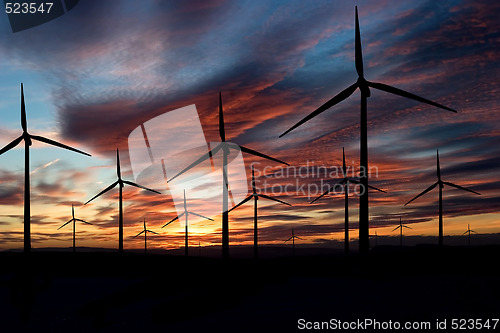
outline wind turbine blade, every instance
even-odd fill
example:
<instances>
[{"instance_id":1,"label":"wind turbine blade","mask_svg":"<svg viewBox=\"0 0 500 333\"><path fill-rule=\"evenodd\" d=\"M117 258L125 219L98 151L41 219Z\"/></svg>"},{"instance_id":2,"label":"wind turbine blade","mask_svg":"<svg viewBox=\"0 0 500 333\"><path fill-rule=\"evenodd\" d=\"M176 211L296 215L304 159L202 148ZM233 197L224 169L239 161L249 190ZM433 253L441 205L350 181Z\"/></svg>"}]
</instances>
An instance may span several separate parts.
<instances>
[{"instance_id":1,"label":"wind turbine blade","mask_svg":"<svg viewBox=\"0 0 500 333\"><path fill-rule=\"evenodd\" d=\"M73 219L69 220L69 221L65 223L56 230L58 230L62 228L74 220Z\"/></svg>"},{"instance_id":2,"label":"wind turbine blade","mask_svg":"<svg viewBox=\"0 0 500 333\"><path fill-rule=\"evenodd\" d=\"M409 229L413 229L412 228L405 225L402 226Z\"/></svg>"},{"instance_id":3,"label":"wind turbine blade","mask_svg":"<svg viewBox=\"0 0 500 333\"><path fill-rule=\"evenodd\" d=\"M24 136L20 136L8 144L0 150L0 155L15 147L22 141L23 137Z\"/></svg>"},{"instance_id":4,"label":"wind turbine blade","mask_svg":"<svg viewBox=\"0 0 500 333\"><path fill-rule=\"evenodd\" d=\"M208 220L215 221L212 219L207 217L200 214L199 214L192 212L188 212L188 214L191 214Z\"/></svg>"},{"instance_id":5,"label":"wind turbine blade","mask_svg":"<svg viewBox=\"0 0 500 333\"><path fill-rule=\"evenodd\" d=\"M257 156L274 161L289 166L289 164L280 160L269 156L264 154L248 148L243 146L240 146L241 151Z\"/></svg>"},{"instance_id":6,"label":"wind turbine blade","mask_svg":"<svg viewBox=\"0 0 500 333\"><path fill-rule=\"evenodd\" d=\"M443 182L443 184L459 189L473 193L478 195L482 195L481 194L477 192L466 188L449 182Z\"/></svg>"},{"instance_id":7,"label":"wind turbine blade","mask_svg":"<svg viewBox=\"0 0 500 333\"><path fill-rule=\"evenodd\" d=\"M93 224L86 221L79 219L74 219L77 221L91 225Z\"/></svg>"},{"instance_id":8,"label":"wind turbine blade","mask_svg":"<svg viewBox=\"0 0 500 333\"><path fill-rule=\"evenodd\" d=\"M291 237L285 241L284 240L285 243L289 241L293 238L293 236Z\"/></svg>"},{"instance_id":9,"label":"wind turbine blade","mask_svg":"<svg viewBox=\"0 0 500 333\"><path fill-rule=\"evenodd\" d=\"M464 235L468 233L470 231L468 230L466 231L461 235Z\"/></svg>"},{"instance_id":10,"label":"wind turbine blade","mask_svg":"<svg viewBox=\"0 0 500 333\"><path fill-rule=\"evenodd\" d=\"M400 228L400 226L397 227L392 230L392 232Z\"/></svg>"},{"instance_id":11,"label":"wind turbine blade","mask_svg":"<svg viewBox=\"0 0 500 333\"><path fill-rule=\"evenodd\" d=\"M346 160L345 162L345 157L344 146L343 148L343 165L342 169L344 178L348 177L347 176L346 171L347 173Z\"/></svg>"},{"instance_id":12,"label":"wind turbine blade","mask_svg":"<svg viewBox=\"0 0 500 333\"><path fill-rule=\"evenodd\" d=\"M440 181L441 179L441 173L440 166L439 153L437 149L437 175L437 176Z\"/></svg>"},{"instance_id":13,"label":"wind turbine blade","mask_svg":"<svg viewBox=\"0 0 500 333\"><path fill-rule=\"evenodd\" d=\"M370 185L367 186L370 188L376 190L383 193L388 193L386 191L382 190Z\"/></svg>"},{"instance_id":14,"label":"wind turbine blade","mask_svg":"<svg viewBox=\"0 0 500 333\"><path fill-rule=\"evenodd\" d=\"M367 186L370 188L376 190L383 193L387 193L386 191L382 190L370 185ZM360 181L352 179L348 179L349 182L356 184L361 184Z\"/></svg>"},{"instance_id":15,"label":"wind turbine blade","mask_svg":"<svg viewBox=\"0 0 500 333\"><path fill-rule=\"evenodd\" d=\"M140 235L145 232L144 230L142 231L138 234L133 237L134 238L138 237Z\"/></svg>"},{"instance_id":16,"label":"wind turbine blade","mask_svg":"<svg viewBox=\"0 0 500 333\"><path fill-rule=\"evenodd\" d=\"M405 91L385 84L372 82L367 81L368 85L373 88L397 95L411 99L431 105L440 108L456 113L457 113L457 111L437 103L424 98Z\"/></svg>"},{"instance_id":17,"label":"wind turbine blade","mask_svg":"<svg viewBox=\"0 0 500 333\"><path fill-rule=\"evenodd\" d=\"M293 236L298 239L303 240L303 239L297 236Z\"/></svg>"},{"instance_id":18,"label":"wind turbine blade","mask_svg":"<svg viewBox=\"0 0 500 333\"><path fill-rule=\"evenodd\" d=\"M85 205L101 195L105 193L115 187L118 183L118 181L115 182L109 186L99 193L93 197L84 204Z\"/></svg>"},{"instance_id":19,"label":"wind turbine blade","mask_svg":"<svg viewBox=\"0 0 500 333\"><path fill-rule=\"evenodd\" d=\"M228 211L229 212L230 212L235 209L247 202L252 198L253 198L253 195L250 195L247 197L235 206Z\"/></svg>"},{"instance_id":20,"label":"wind turbine blade","mask_svg":"<svg viewBox=\"0 0 500 333\"><path fill-rule=\"evenodd\" d=\"M187 171L192 168L211 157L217 153L222 147L222 144L219 144L219 145L207 153L202 155L201 157L182 170L173 177L168 180L167 183L171 182L172 181L179 176Z\"/></svg>"},{"instance_id":21,"label":"wind turbine blade","mask_svg":"<svg viewBox=\"0 0 500 333\"><path fill-rule=\"evenodd\" d=\"M219 131L220 137L222 142L225 142L225 130L224 125L223 112L222 101L221 92L219 92Z\"/></svg>"},{"instance_id":22,"label":"wind turbine blade","mask_svg":"<svg viewBox=\"0 0 500 333\"><path fill-rule=\"evenodd\" d=\"M121 178L121 168L120 164L119 151L117 147L116 153L117 159L116 157L117 169L117 176L120 180Z\"/></svg>"},{"instance_id":23,"label":"wind turbine blade","mask_svg":"<svg viewBox=\"0 0 500 333\"><path fill-rule=\"evenodd\" d=\"M37 140L41 142L42 142L55 146L69 150L82 154L89 156L91 156L91 155L87 153L72 147L66 145L47 138L39 136L31 135L30 134L31 139Z\"/></svg>"},{"instance_id":24,"label":"wind turbine blade","mask_svg":"<svg viewBox=\"0 0 500 333\"><path fill-rule=\"evenodd\" d=\"M309 203L311 204L318 200L327 194L330 193L331 189L329 189L322 194L316 198L312 201Z\"/></svg>"},{"instance_id":25,"label":"wind turbine blade","mask_svg":"<svg viewBox=\"0 0 500 333\"><path fill-rule=\"evenodd\" d=\"M355 8L355 67L359 77L364 77L363 66L363 65L361 42L359 25L357 5Z\"/></svg>"},{"instance_id":26,"label":"wind turbine blade","mask_svg":"<svg viewBox=\"0 0 500 333\"><path fill-rule=\"evenodd\" d=\"M286 205L290 206L292 205L288 203L280 200L263 194L260 194L257 196L261 197L266 198L266 199L275 201Z\"/></svg>"},{"instance_id":27,"label":"wind turbine blade","mask_svg":"<svg viewBox=\"0 0 500 333\"><path fill-rule=\"evenodd\" d=\"M177 216L164 225L163 224L162 228L168 225L181 217L186 213L184 211L183 213Z\"/></svg>"},{"instance_id":28,"label":"wind turbine blade","mask_svg":"<svg viewBox=\"0 0 500 333\"><path fill-rule=\"evenodd\" d=\"M282 137L294 129L323 112L324 111L344 100L353 94L358 86L357 82L341 92L331 99L314 111L279 136L280 138Z\"/></svg>"},{"instance_id":29,"label":"wind turbine blade","mask_svg":"<svg viewBox=\"0 0 500 333\"><path fill-rule=\"evenodd\" d=\"M252 187L253 193L256 193L255 178L254 172L254 168L252 164Z\"/></svg>"},{"instance_id":30,"label":"wind turbine blade","mask_svg":"<svg viewBox=\"0 0 500 333\"><path fill-rule=\"evenodd\" d=\"M25 107L25 103L23 87L23 83L21 83L21 126L24 132L27 132L27 117Z\"/></svg>"},{"instance_id":31,"label":"wind turbine blade","mask_svg":"<svg viewBox=\"0 0 500 333\"><path fill-rule=\"evenodd\" d=\"M405 206L407 205L421 196L425 194L435 188L439 183L440 182L437 182L435 183L418 195L412 199L403 206Z\"/></svg>"},{"instance_id":32,"label":"wind turbine blade","mask_svg":"<svg viewBox=\"0 0 500 333\"><path fill-rule=\"evenodd\" d=\"M147 232L148 232L159 235L159 233L149 230L144 230Z\"/></svg>"},{"instance_id":33,"label":"wind turbine blade","mask_svg":"<svg viewBox=\"0 0 500 333\"><path fill-rule=\"evenodd\" d=\"M135 183L130 181L123 180L123 183L139 188L153 192L158 194L162 194L161 193L157 191Z\"/></svg>"}]
</instances>

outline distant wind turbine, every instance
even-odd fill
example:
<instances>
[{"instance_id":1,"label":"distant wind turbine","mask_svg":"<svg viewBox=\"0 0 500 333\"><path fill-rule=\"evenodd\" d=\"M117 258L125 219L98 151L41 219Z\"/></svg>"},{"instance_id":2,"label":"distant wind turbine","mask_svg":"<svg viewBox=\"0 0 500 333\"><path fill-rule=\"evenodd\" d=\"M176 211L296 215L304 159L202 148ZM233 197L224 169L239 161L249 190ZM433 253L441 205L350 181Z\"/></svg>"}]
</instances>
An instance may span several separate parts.
<instances>
[{"instance_id":1,"label":"distant wind turbine","mask_svg":"<svg viewBox=\"0 0 500 333\"><path fill-rule=\"evenodd\" d=\"M182 170L168 181L169 183L182 174L204 161L214 156L221 150L223 154L223 177L222 181L223 185L222 225L222 258L229 258L229 231L228 208L228 170L227 172L228 157L230 154L230 150L240 151L283 164L288 165L289 164L280 160L240 145L240 146L226 141L224 124L222 100L220 91L219 96L219 135L222 142L188 166Z\"/></svg>"},{"instance_id":2,"label":"distant wind turbine","mask_svg":"<svg viewBox=\"0 0 500 333\"><path fill-rule=\"evenodd\" d=\"M442 247L443 245L443 217L442 210L443 206L442 201L443 201L442 196L442 191L445 185L453 187L461 190L470 192L475 194L480 195L480 193L474 191L460 186L452 183L443 181L441 178L441 174L439 158L439 153L437 150L437 177L438 179L436 183L435 183L418 195L405 204L405 206L407 205L421 196L432 190L439 185L439 246Z\"/></svg>"},{"instance_id":3,"label":"distant wind turbine","mask_svg":"<svg viewBox=\"0 0 500 333\"><path fill-rule=\"evenodd\" d=\"M161 227L163 228L183 216L185 216L185 256L188 256L188 216L189 214L213 221L213 219L204 216L193 212L189 211L187 207L186 192L184 189L184 212L177 216L173 219Z\"/></svg>"},{"instance_id":4,"label":"distant wind turbine","mask_svg":"<svg viewBox=\"0 0 500 333\"><path fill-rule=\"evenodd\" d=\"M344 244L345 254L349 254L349 214L348 205L349 187L349 183L360 184L360 182L356 180L347 177L347 169L345 159L345 153L343 147L343 163L342 170L344 178L338 183L326 191L318 197L311 202L311 204L318 200L325 195L336 191L336 186L339 185L343 186L345 205L345 227L344 225L345 233L345 240ZM386 193L385 191L379 189L369 185L367 187L381 192Z\"/></svg>"},{"instance_id":5,"label":"distant wind turbine","mask_svg":"<svg viewBox=\"0 0 500 333\"><path fill-rule=\"evenodd\" d=\"M257 212L257 203L260 197L262 198L275 201L286 205L291 206L291 204L285 202L275 198L262 194L257 193L255 181L254 169L252 165L252 187L253 193L247 197L238 204L229 211L231 211L242 205L250 200L250 199L254 198L254 258L257 259L258 257L258 225L257 221L258 217Z\"/></svg>"},{"instance_id":6,"label":"distant wind turbine","mask_svg":"<svg viewBox=\"0 0 500 333\"><path fill-rule=\"evenodd\" d=\"M72 219L71 219L67 222L61 226L56 230L58 230L62 228L68 224L72 222L73 222L73 252L76 252L75 241L76 236L75 235L75 225L77 221L87 224L92 225L92 224L83 220L75 218L74 207L72 204Z\"/></svg>"},{"instance_id":7,"label":"distant wind turbine","mask_svg":"<svg viewBox=\"0 0 500 333\"><path fill-rule=\"evenodd\" d=\"M468 223L468 230L466 232L465 231L463 235L468 234L468 245L470 248L471 242L471 233L476 233L475 231L470 229L470 225Z\"/></svg>"},{"instance_id":8,"label":"distant wind turbine","mask_svg":"<svg viewBox=\"0 0 500 333\"><path fill-rule=\"evenodd\" d=\"M375 246L374 244L375 248L378 244L378 235L376 230L374 234L375 235L370 235L370 237L374 237L375 241Z\"/></svg>"},{"instance_id":9,"label":"distant wind turbine","mask_svg":"<svg viewBox=\"0 0 500 333\"><path fill-rule=\"evenodd\" d=\"M397 231L395 230L400 229L400 245L402 248L403 244L403 228L405 228L412 229L412 228L407 226L403 224L402 223L401 217L400 216L400 221L399 226L393 229L392 232Z\"/></svg>"},{"instance_id":10,"label":"distant wind turbine","mask_svg":"<svg viewBox=\"0 0 500 333\"><path fill-rule=\"evenodd\" d=\"M368 187L368 155L367 132L367 98L371 96L370 88L373 88L431 105L437 107L454 112L456 111L447 107L405 91L385 84L367 81L364 77L362 53L360 33L357 7L356 5L355 16L355 66L358 76L358 80L353 84L338 94L314 111L279 136L282 137L294 129L328 109L346 99L353 94L355 90L359 88L361 95L361 102L360 107L361 111L360 130L360 165L361 169L360 176L360 182L365 188ZM369 216L368 191L364 191L360 196L359 223L359 248L361 253L367 253L369 249Z\"/></svg>"},{"instance_id":11,"label":"distant wind turbine","mask_svg":"<svg viewBox=\"0 0 500 333\"><path fill-rule=\"evenodd\" d=\"M23 88L23 84L21 82L21 125L23 132L21 136L17 138L0 150L0 155L17 146L20 142L24 140L25 146L25 178L24 201L24 252L28 254L31 250L31 244L30 239L31 235L30 224L30 166L29 149L32 144L32 140L34 140L83 154L91 157L91 155L82 151L47 138L40 136L32 135L28 133L27 124L27 117L26 113Z\"/></svg>"},{"instance_id":12,"label":"distant wind turbine","mask_svg":"<svg viewBox=\"0 0 500 333\"><path fill-rule=\"evenodd\" d=\"M144 233L144 238L145 254L147 254L147 233L149 232L154 234L159 235L158 233L147 229L145 219L144 220L144 227L142 231L132 238L135 238L139 236L143 233Z\"/></svg>"},{"instance_id":13,"label":"distant wind turbine","mask_svg":"<svg viewBox=\"0 0 500 333\"><path fill-rule=\"evenodd\" d=\"M135 187L153 192L158 194L162 194L155 190L142 186L130 181L123 180L121 177L121 169L120 165L119 152L117 148L117 181L116 181L99 193L86 202L85 205L87 204L96 198L109 191L118 185L119 185L119 253L123 253L123 213L122 194L123 188L125 184L130 185Z\"/></svg>"},{"instance_id":14,"label":"distant wind turbine","mask_svg":"<svg viewBox=\"0 0 500 333\"><path fill-rule=\"evenodd\" d=\"M294 230L292 227L292 236L288 239L284 241L285 243L291 240L292 240L292 254L294 257L295 253L295 239L299 239L301 240L303 239L299 237L294 235Z\"/></svg>"}]
</instances>

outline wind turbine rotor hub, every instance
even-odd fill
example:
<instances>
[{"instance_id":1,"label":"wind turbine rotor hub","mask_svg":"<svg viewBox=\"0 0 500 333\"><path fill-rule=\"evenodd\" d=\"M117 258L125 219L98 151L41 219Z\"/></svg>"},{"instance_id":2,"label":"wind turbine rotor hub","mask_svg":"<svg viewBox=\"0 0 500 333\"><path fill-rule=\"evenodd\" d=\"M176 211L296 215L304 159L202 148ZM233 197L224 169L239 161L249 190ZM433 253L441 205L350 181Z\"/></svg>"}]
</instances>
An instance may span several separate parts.
<instances>
[{"instance_id":1,"label":"wind turbine rotor hub","mask_svg":"<svg viewBox=\"0 0 500 333\"><path fill-rule=\"evenodd\" d=\"M363 94L370 98L371 94L368 83L364 77L358 77L357 83L359 88Z\"/></svg>"}]
</instances>

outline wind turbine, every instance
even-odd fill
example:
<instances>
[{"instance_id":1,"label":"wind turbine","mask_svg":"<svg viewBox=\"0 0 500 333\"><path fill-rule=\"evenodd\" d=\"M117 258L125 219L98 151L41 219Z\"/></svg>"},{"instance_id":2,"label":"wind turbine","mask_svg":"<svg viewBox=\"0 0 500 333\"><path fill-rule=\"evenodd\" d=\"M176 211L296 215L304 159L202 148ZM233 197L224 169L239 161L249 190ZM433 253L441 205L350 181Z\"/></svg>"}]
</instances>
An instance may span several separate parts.
<instances>
[{"instance_id":1,"label":"wind turbine","mask_svg":"<svg viewBox=\"0 0 500 333\"><path fill-rule=\"evenodd\" d=\"M437 178L438 178L437 182L432 185L415 197L405 204L405 206L407 205L421 196L432 190L439 185L439 246L442 247L443 245L443 229L442 200L442 191L445 185L453 187L462 190L470 192L475 194L480 195L480 193L474 191L460 186L452 183L443 181L441 178L441 174L439 158L439 153L437 150Z\"/></svg>"},{"instance_id":2,"label":"wind turbine","mask_svg":"<svg viewBox=\"0 0 500 333\"><path fill-rule=\"evenodd\" d=\"M357 7L356 5L355 16L355 66L358 76L358 80L353 84L345 89L314 111L279 136L282 137L294 129L328 109L346 99L353 94L355 90L359 88L361 95L361 100L360 107L361 111L360 124L360 165L361 171L360 183L366 188L368 185L368 155L367 132L367 98L371 96L370 88L376 89L428 104L437 107L454 112L455 110L413 94L385 84L367 81L364 76L363 65L361 42L358 17ZM369 249L369 230L368 191L364 191L360 196L359 223L359 248L361 253L367 253Z\"/></svg>"},{"instance_id":3,"label":"wind turbine","mask_svg":"<svg viewBox=\"0 0 500 333\"><path fill-rule=\"evenodd\" d=\"M247 202L251 199L254 198L254 258L257 259L258 257L258 237L257 216L258 218L257 211L257 203L260 197L262 198L275 201L286 205L291 206L291 204L285 202L275 198L262 194L257 193L255 183L254 169L252 165L252 187L253 193L251 194L230 210L231 211L242 205Z\"/></svg>"},{"instance_id":4,"label":"wind turbine","mask_svg":"<svg viewBox=\"0 0 500 333\"><path fill-rule=\"evenodd\" d=\"M370 237L374 237L375 241L375 246L374 244L375 248L378 244L378 235L376 230L374 234L375 235L370 235Z\"/></svg>"},{"instance_id":5,"label":"wind turbine","mask_svg":"<svg viewBox=\"0 0 500 333\"><path fill-rule=\"evenodd\" d=\"M119 185L119 253L123 253L123 213L122 194L123 188L125 184L137 187L138 188L150 191L158 194L162 194L159 192L137 184L133 182L124 180L121 177L121 169L120 165L119 152L117 148L117 181L116 181L99 193L86 202L85 205L93 200L98 197L112 189L118 185Z\"/></svg>"},{"instance_id":6,"label":"wind turbine","mask_svg":"<svg viewBox=\"0 0 500 333\"><path fill-rule=\"evenodd\" d=\"M177 216L173 219L161 227L163 228L178 219L183 216L185 216L185 255L187 258L188 254L188 216L189 214L204 218L205 219L213 221L213 219L204 216L190 211L187 209L186 192L184 189L184 212Z\"/></svg>"},{"instance_id":7,"label":"wind turbine","mask_svg":"<svg viewBox=\"0 0 500 333\"><path fill-rule=\"evenodd\" d=\"M401 217L400 216L400 221L399 226L393 229L392 232L397 231L395 230L400 229L400 245L402 248L403 244L403 228L405 228L412 229L412 228L407 226L403 224L402 223Z\"/></svg>"},{"instance_id":8,"label":"wind turbine","mask_svg":"<svg viewBox=\"0 0 500 333\"><path fill-rule=\"evenodd\" d=\"M144 227L143 231L142 231L132 238L135 238L144 233L144 240L145 250L145 254L147 254L147 233L149 232L154 234L159 235L158 233L147 229L146 226L145 217L144 220Z\"/></svg>"},{"instance_id":9,"label":"wind turbine","mask_svg":"<svg viewBox=\"0 0 500 333\"><path fill-rule=\"evenodd\" d=\"M291 240L292 240L292 253L294 258L295 251L294 242L295 244L295 239L299 239L301 240L303 239L299 237L294 235L294 230L292 227L292 236L288 239L284 241L285 243Z\"/></svg>"},{"instance_id":10,"label":"wind turbine","mask_svg":"<svg viewBox=\"0 0 500 333\"><path fill-rule=\"evenodd\" d=\"M219 96L219 135L222 142L188 166L182 170L167 182L171 182L180 175L204 161L212 157L220 151L222 151L223 157L223 194L222 217L222 258L229 258L229 233L228 210L228 175L227 168L228 158L231 149L236 151L240 150L243 152L247 153L270 160L287 165L289 164L280 160L240 145L240 146L226 141L221 93L220 91Z\"/></svg>"},{"instance_id":11,"label":"wind turbine","mask_svg":"<svg viewBox=\"0 0 500 333\"><path fill-rule=\"evenodd\" d=\"M75 225L77 221L91 225L93 225L92 224L83 220L75 218L74 209L73 203L72 205L72 219L71 219L67 222L61 226L56 230L58 230L62 228L68 224L72 222L73 222L73 252L76 252L75 241Z\"/></svg>"},{"instance_id":12,"label":"wind turbine","mask_svg":"<svg viewBox=\"0 0 500 333\"><path fill-rule=\"evenodd\" d=\"M343 147L343 163L342 170L344 178L338 183L326 191L311 202L311 204L318 200L325 195L336 191L336 186L340 184L343 188L344 193L345 209L345 243L344 241L345 249L345 255L349 254L349 214L348 205L349 187L349 183L360 184L360 182L356 180L347 177L347 169L345 159L345 153ZM368 185L369 188L385 193L385 191L379 189L372 186Z\"/></svg>"},{"instance_id":13,"label":"wind turbine","mask_svg":"<svg viewBox=\"0 0 500 333\"><path fill-rule=\"evenodd\" d=\"M476 233L475 231L470 229L470 225L468 223L468 230L466 232L465 231L463 235L467 234L468 232L468 244L470 248L471 242L471 233Z\"/></svg>"},{"instance_id":14,"label":"wind turbine","mask_svg":"<svg viewBox=\"0 0 500 333\"><path fill-rule=\"evenodd\" d=\"M24 252L28 254L31 250L30 235L31 237L30 222L30 179L29 150L33 140L39 141L48 144L83 154L91 157L91 155L82 151L47 138L40 136L32 135L28 133L27 124L27 117L26 113L23 88L23 84L21 82L21 126L23 131L22 135L17 138L0 150L0 155L17 146L20 142L24 140L25 146L25 178L24 201Z\"/></svg>"}]
</instances>

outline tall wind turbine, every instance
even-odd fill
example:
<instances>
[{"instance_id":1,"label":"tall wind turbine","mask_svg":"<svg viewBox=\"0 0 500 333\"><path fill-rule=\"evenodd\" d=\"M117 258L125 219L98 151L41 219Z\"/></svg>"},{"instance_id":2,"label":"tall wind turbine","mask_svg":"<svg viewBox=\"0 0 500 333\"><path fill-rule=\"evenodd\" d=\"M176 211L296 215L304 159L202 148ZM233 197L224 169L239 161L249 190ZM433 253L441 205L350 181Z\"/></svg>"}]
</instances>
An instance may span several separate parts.
<instances>
[{"instance_id":1,"label":"tall wind turbine","mask_svg":"<svg viewBox=\"0 0 500 333\"><path fill-rule=\"evenodd\" d=\"M58 230L62 228L68 224L72 222L73 222L73 252L76 252L75 241L76 236L75 235L75 225L77 221L87 224L92 225L92 224L83 220L75 218L74 209L73 203L72 205L72 219L71 219L67 222L61 226L56 230Z\"/></svg>"},{"instance_id":2,"label":"tall wind turbine","mask_svg":"<svg viewBox=\"0 0 500 333\"><path fill-rule=\"evenodd\" d=\"M283 164L288 165L289 164L280 160L240 145L240 146L226 141L224 124L222 100L220 91L219 96L219 132L221 143L207 153L203 155L197 160L182 170L167 182L171 182L180 175L204 161L212 157L220 151L222 151L223 157L223 180L222 178L223 187L222 224L222 258L229 258L229 233L228 210L228 173L227 168L228 158L231 149L236 151L240 150L243 152L247 153Z\"/></svg>"},{"instance_id":3,"label":"tall wind turbine","mask_svg":"<svg viewBox=\"0 0 500 333\"><path fill-rule=\"evenodd\" d=\"M184 189L184 212L177 216L173 219L161 227L163 228L178 219L183 216L185 216L185 255L187 258L188 254L188 215L190 214L196 216L201 217L205 219L213 221L213 219L204 216L193 212L189 211L187 207L186 192Z\"/></svg>"},{"instance_id":4,"label":"tall wind turbine","mask_svg":"<svg viewBox=\"0 0 500 333\"><path fill-rule=\"evenodd\" d=\"M442 247L443 245L443 229L442 200L442 191L445 185L453 187L462 190L470 192L475 194L480 195L480 193L474 191L452 183L443 181L441 178L441 174L439 158L439 153L437 150L437 178L438 178L437 182L432 185L415 197L405 204L405 206L407 205L421 196L432 190L439 185L439 246Z\"/></svg>"},{"instance_id":5,"label":"tall wind turbine","mask_svg":"<svg viewBox=\"0 0 500 333\"><path fill-rule=\"evenodd\" d=\"M363 65L361 42L358 17L357 7L356 5L355 16L355 66L358 76L358 80L353 84L345 89L279 136L283 136L304 123L351 96L358 87L361 94L361 102L360 107L361 111L360 124L360 162L361 172L360 183L366 188L368 185L368 155L367 132L367 98L371 96L370 88L376 89L428 104L437 107L454 112L456 111L447 107L413 94L385 84L367 81L364 76ZM359 222L359 248L361 253L367 253L369 249L369 230L368 191L363 191L360 197Z\"/></svg>"},{"instance_id":6,"label":"tall wind turbine","mask_svg":"<svg viewBox=\"0 0 500 333\"><path fill-rule=\"evenodd\" d=\"M356 180L347 177L347 169L345 159L345 153L343 147L343 163L342 170L344 178L338 183L326 191L318 197L311 202L311 204L318 200L325 195L336 191L336 186L340 184L343 188L345 199L344 197L345 203L345 243L344 241L345 247L345 255L349 254L349 214L348 205L349 187L349 183L360 184L360 182ZM369 188L385 193L385 191L379 189L372 186L368 185Z\"/></svg>"},{"instance_id":7,"label":"tall wind turbine","mask_svg":"<svg viewBox=\"0 0 500 333\"><path fill-rule=\"evenodd\" d=\"M25 146L25 178L24 201L24 252L28 254L31 250L31 245L30 238L31 234L30 225L30 177L29 150L33 140L39 141L48 144L83 154L91 157L91 155L82 151L47 138L40 136L32 135L28 133L27 124L27 117L26 113L23 88L23 84L21 82L21 125L23 132L21 136L17 138L0 150L0 155L17 146L20 142L24 140Z\"/></svg>"},{"instance_id":8,"label":"tall wind turbine","mask_svg":"<svg viewBox=\"0 0 500 333\"><path fill-rule=\"evenodd\" d=\"M255 183L254 169L252 165L252 187L253 193L247 197L238 204L229 211L231 211L242 205L250 200L250 199L254 198L254 258L257 259L258 257L258 225L257 221L258 217L257 212L257 203L260 197L262 198L275 201L286 205L291 206L291 204L285 202L275 198L262 194L257 193Z\"/></svg>"},{"instance_id":9,"label":"tall wind turbine","mask_svg":"<svg viewBox=\"0 0 500 333\"><path fill-rule=\"evenodd\" d=\"M145 250L145 254L147 254L147 233L150 232L150 233L158 235L158 233L147 229L146 226L145 217L144 220L144 227L142 231L132 238L135 238L139 236L143 233L144 233L144 240Z\"/></svg>"},{"instance_id":10,"label":"tall wind turbine","mask_svg":"<svg viewBox=\"0 0 500 333\"><path fill-rule=\"evenodd\" d=\"M117 181L116 181L99 193L86 202L85 205L87 204L96 198L109 191L118 185L119 185L119 253L123 253L123 213L122 194L123 188L125 184L137 187L138 188L150 191L158 194L162 194L155 190L142 186L130 181L123 180L121 177L121 169L120 165L119 152L117 148Z\"/></svg>"},{"instance_id":11,"label":"tall wind turbine","mask_svg":"<svg viewBox=\"0 0 500 333\"><path fill-rule=\"evenodd\" d=\"M400 245L402 248L403 244L403 228L405 228L412 229L412 228L407 226L403 224L402 223L401 217L400 216L400 221L399 226L393 229L392 232L397 231L395 230L400 229Z\"/></svg>"},{"instance_id":12,"label":"tall wind turbine","mask_svg":"<svg viewBox=\"0 0 500 333\"><path fill-rule=\"evenodd\" d=\"M468 230L466 232L465 231L463 235L468 234L468 245L470 248L471 242L471 233L476 233L475 231L470 229L470 225L468 223Z\"/></svg>"},{"instance_id":13,"label":"tall wind turbine","mask_svg":"<svg viewBox=\"0 0 500 333\"><path fill-rule=\"evenodd\" d=\"M294 258L295 250L295 246L294 248L295 240L295 239L299 239L301 240L303 239L299 237L294 235L294 230L292 227L292 236L288 239L284 241L285 243L291 240L292 240L292 253Z\"/></svg>"}]
</instances>

